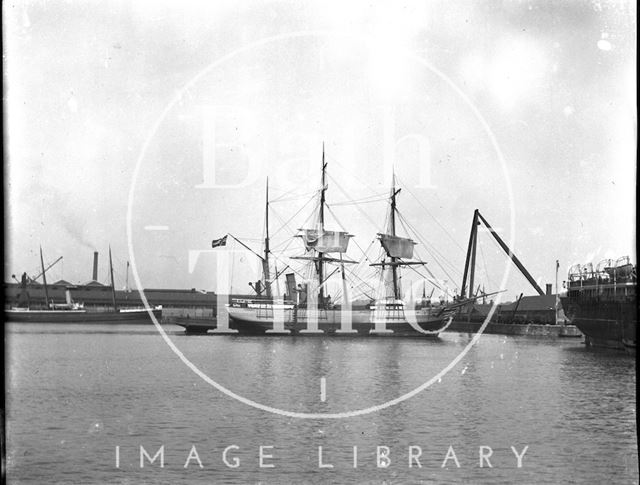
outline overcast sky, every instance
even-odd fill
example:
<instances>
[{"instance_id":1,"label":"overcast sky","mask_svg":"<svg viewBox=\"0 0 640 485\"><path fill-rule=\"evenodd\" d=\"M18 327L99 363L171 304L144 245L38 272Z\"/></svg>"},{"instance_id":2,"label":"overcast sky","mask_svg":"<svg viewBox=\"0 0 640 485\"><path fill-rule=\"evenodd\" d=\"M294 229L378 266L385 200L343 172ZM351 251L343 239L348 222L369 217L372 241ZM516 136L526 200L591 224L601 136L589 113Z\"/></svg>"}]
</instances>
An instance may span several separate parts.
<instances>
[{"instance_id":1,"label":"overcast sky","mask_svg":"<svg viewBox=\"0 0 640 485\"><path fill-rule=\"evenodd\" d=\"M541 285L555 281L555 260L560 260L560 281L571 264L635 254L636 37L635 2L495 1L427 2L126 2L37 1L4 3L6 230L5 280L24 271L38 274L40 243L49 262L63 255L64 262L51 269L52 278L81 283L90 279L93 250L101 252L100 281L107 281L107 245L112 246L118 287L124 285L126 261L131 259L127 243L127 207L133 183L132 226L133 255L144 287L201 288L223 291L215 276L221 263L212 252L194 256L227 232L244 238L258 250L263 232L265 178L269 175L272 200L291 190L302 196L318 187L323 141L329 166L329 203L335 203L329 224L346 226L364 249L374 237L386 215L383 202L367 203L361 212L347 204L342 189L355 199L387 193L390 162L406 188L399 196L400 211L428 244L417 246L418 254L440 278L459 287L472 213L477 207L507 240L515 236L514 251ZM303 224L308 212L303 198L274 202L271 228L276 246ZM493 290L498 289L506 261L487 233L479 235L478 282ZM253 257L234 258L232 283L236 291L245 291ZM507 284L507 298L534 290L514 271ZM300 216L278 234L278 228L301 207ZM511 210L515 211L515 233L510 228ZM354 243L349 256L360 257Z\"/></svg>"}]
</instances>

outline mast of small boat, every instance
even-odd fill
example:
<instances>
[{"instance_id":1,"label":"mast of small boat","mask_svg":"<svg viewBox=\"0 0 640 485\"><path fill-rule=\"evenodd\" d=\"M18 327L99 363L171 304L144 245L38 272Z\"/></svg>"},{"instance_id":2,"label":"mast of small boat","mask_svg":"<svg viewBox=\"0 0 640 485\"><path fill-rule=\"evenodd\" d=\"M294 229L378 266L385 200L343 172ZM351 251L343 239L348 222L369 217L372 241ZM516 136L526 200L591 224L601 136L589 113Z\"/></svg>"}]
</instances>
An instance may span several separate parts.
<instances>
[{"instance_id":1,"label":"mast of small boat","mask_svg":"<svg viewBox=\"0 0 640 485\"><path fill-rule=\"evenodd\" d=\"M325 154L324 143L323 141L322 152L322 171L320 200L319 215L319 224L318 237L322 237L324 230L324 210L326 186L326 171ZM322 285L324 276L324 268L323 253L318 251L317 266L317 271L320 288L319 289L319 305L324 306L324 289Z\"/></svg>"},{"instance_id":2,"label":"mast of small boat","mask_svg":"<svg viewBox=\"0 0 640 485\"><path fill-rule=\"evenodd\" d=\"M115 286L114 282L113 269L112 258L111 249L109 245L109 258L110 276L112 295L112 301L114 309L115 312L119 311L118 310L116 298Z\"/></svg>"},{"instance_id":3,"label":"mast of small boat","mask_svg":"<svg viewBox=\"0 0 640 485\"><path fill-rule=\"evenodd\" d=\"M46 272L44 266L42 247L40 245L40 256L42 269L43 285L44 285L45 299L46 309L50 308L50 306L48 294L48 290L46 278Z\"/></svg>"},{"instance_id":4,"label":"mast of small boat","mask_svg":"<svg viewBox=\"0 0 640 485\"><path fill-rule=\"evenodd\" d=\"M269 260L270 245L269 244L269 191L268 176L266 181L265 222L265 229L264 252L264 258L262 259L264 284L265 284L266 295L270 300L272 297L272 291L270 279Z\"/></svg>"},{"instance_id":5,"label":"mast of small boat","mask_svg":"<svg viewBox=\"0 0 640 485\"><path fill-rule=\"evenodd\" d=\"M126 277L125 288L125 292L129 293L130 292L129 283L129 269L130 265L129 261L127 261L126 266Z\"/></svg>"}]
</instances>

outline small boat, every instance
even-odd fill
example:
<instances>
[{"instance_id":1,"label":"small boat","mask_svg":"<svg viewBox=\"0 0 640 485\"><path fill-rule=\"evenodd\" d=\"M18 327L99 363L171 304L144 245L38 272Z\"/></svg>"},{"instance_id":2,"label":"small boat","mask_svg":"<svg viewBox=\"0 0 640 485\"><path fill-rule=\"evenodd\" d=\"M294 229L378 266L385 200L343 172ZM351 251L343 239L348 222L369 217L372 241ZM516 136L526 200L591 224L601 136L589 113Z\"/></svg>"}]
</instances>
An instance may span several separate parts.
<instances>
[{"instance_id":1,"label":"small boat","mask_svg":"<svg viewBox=\"0 0 640 485\"><path fill-rule=\"evenodd\" d=\"M13 307L5 310L5 321L20 323L115 323L152 323L150 312L158 319L162 319L162 306L157 306L150 310L143 308L119 308L117 303L114 283L111 250L109 250L109 255L112 301L113 307L102 311L87 308L81 303L73 302L71 295L71 288L67 287L65 291L66 297L66 303L55 303L49 299L42 249L40 247L40 254L45 300L42 305L37 306L27 303L22 306ZM27 292L28 282L25 274L23 274L21 285L21 294L20 301L25 302L28 300L24 296Z\"/></svg>"},{"instance_id":2,"label":"small boat","mask_svg":"<svg viewBox=\"0 0 640 485\"><path fill-rule=\"evenodd\" d=\"M410 237L398 235L396 221L398 216L397 197L400 191L393 176L386 227L376 238L382 250L380 259L368 265L379 271L379 284L375 294L369 293L364 300L349 301L346 266L359 264L346 256L349 243L353 235L344 230L332 230L327 228L325 217L327 182L325 155L323 146L321 186L316 194L318 202L313 225L300 229L296 235L303 243L303 254L289 257L289 261L305 263L305 270L286 274L286 295L274 298L273 287L284 270L271 280L269 226L269 200L267 183L264 253L260 255L231 234L228 235L255 254L262 262L262 281L253 286L257 294L256 298L233 299L227 306L230 328L246 334L297 334L381 336L405 336L435 338L448 326L457 312L475 298L450 302L411 304L403 298L400 274L401 268L425 266L426 262L414 260L414 246L418 244ZM342 303L335 303L327 293L327 282L332 275L340 275L342 282ZM305 276L303 284L296 284L296 274ZM222 237L212 243L213 248L222 245Z\"/></svg>"},{"instance_id":3,"label":"small boat","mask_svg":"<svg viewBox=\"0 0 640 485\"><path fill-rule=\"evenodd\" d=\"M561 299L566 315L579 329L585 336L585 343L589 346L625 350L635 354L637 326L637 283L636 266L630 263L630 258L626 256L614 261L608 258L597 264L594 271L592 263L572 266L569 271L567 285L567 293Z\"/></svg>"}]
</instances>

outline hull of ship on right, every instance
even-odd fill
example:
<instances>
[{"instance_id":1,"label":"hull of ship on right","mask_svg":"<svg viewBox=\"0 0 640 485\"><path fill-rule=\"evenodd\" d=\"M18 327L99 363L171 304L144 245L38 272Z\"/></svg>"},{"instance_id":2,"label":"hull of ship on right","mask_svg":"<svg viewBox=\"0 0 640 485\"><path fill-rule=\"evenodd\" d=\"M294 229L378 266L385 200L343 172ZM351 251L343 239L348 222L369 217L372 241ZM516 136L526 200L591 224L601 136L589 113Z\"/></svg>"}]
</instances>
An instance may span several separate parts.
<instances>
[{"instance_id":1,"label":"hull of ship on right","mask_svg":"<svg viewBox=\"0 0 640 485\"><path fill-rule=\"evenodd\" d=\"M615 263L609 260L600 263L595 269L590 265L572 267L569 273L567 293L562 299L563 307L568 318L585 336L585 343L589 346L625 350L635 354L637 329L637 289L636 266L629 264L629 258L621 258Z\"/></svg>"}]
</instances>

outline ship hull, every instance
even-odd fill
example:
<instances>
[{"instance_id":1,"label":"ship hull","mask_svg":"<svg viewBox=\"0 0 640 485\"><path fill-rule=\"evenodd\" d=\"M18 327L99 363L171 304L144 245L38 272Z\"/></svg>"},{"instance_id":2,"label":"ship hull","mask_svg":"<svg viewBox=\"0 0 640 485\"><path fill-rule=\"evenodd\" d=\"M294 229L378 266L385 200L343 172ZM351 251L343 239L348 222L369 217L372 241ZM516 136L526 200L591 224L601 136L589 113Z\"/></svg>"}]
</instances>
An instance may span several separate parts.
<instances>
[{"instance_id":1,"label":"ship hull","mask_svg":"<svg viewBox=\"0 0 640 485\"><path fill-rule=\"evenodd\" d=\"M401 313L384 314L368 309L356 310L322 309L315 312L289 307L254 309L256 308L239 308L231 306L227 308L230 319L230 327L242 334L272 334L285 333L303 335L320 335L390 337L412 337L437 338L439 333L446 328L456 312L420 310L407 310ZM279 314L279 318L274 318L274 313Z\"/></svg>"},{"instance_id":2,"label":"ship hull","mask_svg":"<svg viewBox=\"0 0 640 485\"><path fill-rule=\"evenodd\" d=\"M94 312L83 310L26 310L13 309L9 310L5 310L5 321L13 323L78 323L82 324L101 323L134 324L151 324L152 320L147 311L143 309L129 310ZM159 320L162 316L162 309L154 309L152 314Z\"/></svg>"},{"instance_id":3,"label":"ship hull","mask_svg":"<svg viewBox=\"0 0 640 485\"><path fill-rule=\"evenodd\" d=\"M587 346L623 350L635 353L637 326L637 308L634 300L625 302L589 301L576 302L569 299L563 299L563 306L568 309L567 314L571 321L585 336L585 342Z\"/></svg>"}]
</instances>

